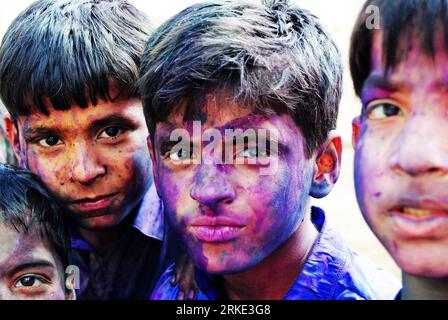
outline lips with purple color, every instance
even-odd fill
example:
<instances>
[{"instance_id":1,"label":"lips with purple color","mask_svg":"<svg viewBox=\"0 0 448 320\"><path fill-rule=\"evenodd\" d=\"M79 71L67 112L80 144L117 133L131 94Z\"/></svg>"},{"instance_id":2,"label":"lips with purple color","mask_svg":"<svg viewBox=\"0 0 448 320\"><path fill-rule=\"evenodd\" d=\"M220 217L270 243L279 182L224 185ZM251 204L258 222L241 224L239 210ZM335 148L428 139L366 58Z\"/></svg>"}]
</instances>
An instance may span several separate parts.
<instances>
[{"instance_id":1,"label":"lips with purple color","mask_svg":"<svg viewBox=\"0 0 448 320\"><path fill-rule=\"evenodd\" d=\"M396 234L404 238L434 238L445 237L448 233L448 208L440 202L433 200L424 200L420 201L414 200L404 202L400 205L393 207L387 211L388 216L392 218L394 227Z\"/></svg>"},{"instance_id":2,"label":"lips with purple color","mask_svg":"<svg viewBox=\"0 0 448 320\"><path fill-rule=\"evenodd\" d=\"M202 242L211 243L221 243L230 241L238 237L241 232L246 226L246 225L239 222L234 219L226 217L210 217L202 216L191 220L188 226L190 233L197 239Z\"/></svg>"},{"instance_id":3,"label":"lips with purple color","mask_svg":"<svg viewBox=\"0 0 448 320\"><path fill-rule=\"evenodd\" d=\"M90 198L84 198L68 202L69 206L75 209L84 213L86 218L100 216L108 214L102 211L102 210L107 208L114 199L114 197L120 193L116 192L118 193L114 193L103 195L97 196Z\"/></svg>"}]
</instances>

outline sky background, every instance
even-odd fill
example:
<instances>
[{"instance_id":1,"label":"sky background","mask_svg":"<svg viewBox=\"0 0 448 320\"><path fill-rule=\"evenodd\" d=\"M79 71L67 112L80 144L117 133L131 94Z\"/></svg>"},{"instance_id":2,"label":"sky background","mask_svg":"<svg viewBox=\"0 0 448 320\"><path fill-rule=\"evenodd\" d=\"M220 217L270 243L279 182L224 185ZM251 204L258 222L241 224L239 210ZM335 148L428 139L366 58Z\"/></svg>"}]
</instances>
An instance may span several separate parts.
<instances>
[{"instance_id":1,"label":"sky background","mask_svg":"<svg viewBox=\"0 0 448 320\"><path fill-rule=\"evenodd\" d=\"M353 152L351 144L351 120L360 113L361 105L354 93L348 68L348 57L349 43L351 31L357 16L363 5L364 0L345 0L341 1L329 0L290 0L295 4L310 11L318 17L324 27L336 42L342 54L345 67L344 85L338 123L338 132L342 135L344 144L343 159L341 176L336 186L330 195L324 199L312 202L325 209L329 220L342 234L348 245L367 259L377 265L390 271L399 279L400 274L396 265L375 237L363 219L356 202L353 179ZM200 1L186 0L130 0L136 7L145 12L156 26L183 9ZM0 13L0 38L2 38L12 20L33 1L25 0L15 0L3 3Z\"/></svg>"}]
</instances>

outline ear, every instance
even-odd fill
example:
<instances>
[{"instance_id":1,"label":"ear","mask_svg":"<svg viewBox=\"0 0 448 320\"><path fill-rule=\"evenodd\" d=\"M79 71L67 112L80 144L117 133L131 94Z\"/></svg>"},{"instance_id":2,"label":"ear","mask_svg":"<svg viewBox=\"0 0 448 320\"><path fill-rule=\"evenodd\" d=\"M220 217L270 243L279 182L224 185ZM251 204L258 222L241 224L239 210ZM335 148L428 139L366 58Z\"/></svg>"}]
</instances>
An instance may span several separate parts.
<instances>
[{"instance_id":1,"label":"ear","mask_svg":"<svg viewBox=\"0 0 448 320\"><path fill-rule=\"evenodd\" d=\"M10 116L9 115L5 115L3 119L5 129L8 141L12 148L20 164L22 165L23 163L22 149L21 149L19 133L17 124L13 122Z\"/></svg>"},{"instance_id":2,"label":"ear","mask_svg":"<svg viewBox=\"0 0 448 320\"><path fill-rule=\"evenodd\" d=\"M147 145L151 158L152 162L153 178L154 183L157 191L157 193L159 189L158 176L156 153L152 142L151 139L150 135L148 135L147 140Z\"/></svg>"},{"instance_id":3,"label":"ear","mask_svg":"<svg viewBox=\"0 0 448 320\"><path fill-rule=\"evenodd\" d=\"M360 116L356 117L352 120L352 145L355 149L358 142L358 141L361 128L361 121Z\"/></svg>"},{"instance_id":4,"label":"ear","mask_svg":"<svg viewBox=\"0 0 448 320\"><path fill-rule=\"evenodd\" d=\"M313 180L310 192L310 195L315 198L322 198L329 194L339 177L341 165L342 145L341 136L332 131L324 144L318 149L315 166Z\"/></svg>"},{"instance_id":5,"label":"ear","mask_svg":"<svg viewBox=\"0 0 448 320\"><path fill-rule=\"evenodd\" d=\"M74 273L70 273L66 275L65 288L66 286L66 300L76 300L75 283L75 275Z\"/></svg>"}]
</instances>

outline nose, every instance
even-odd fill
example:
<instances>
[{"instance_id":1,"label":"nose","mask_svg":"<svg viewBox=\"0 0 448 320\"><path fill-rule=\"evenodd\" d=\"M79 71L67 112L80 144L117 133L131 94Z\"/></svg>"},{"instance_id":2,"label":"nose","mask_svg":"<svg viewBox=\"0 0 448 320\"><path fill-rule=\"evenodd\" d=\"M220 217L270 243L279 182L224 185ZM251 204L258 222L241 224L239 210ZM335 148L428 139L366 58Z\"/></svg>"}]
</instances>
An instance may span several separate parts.
<instances>
[{"instance_id":1,"label":"nose","mask_svg":"<svg viewBox=\"0 0 448 320\"><path fill-rule=\"evenodd\" d=\"M87 146L83 144L73 145L71 156L71 168L70 179L75 182L85 185L90 185L98 178L105 175L107 171L107 166L100 163L94 153L95 152L91 152Z\"/></svg>"},{"instance_id":2,"label":"nose","mask_svg":"<svg viewBox=\"0 0 448 320\"><path fill-rule=\"evenodd\" d=\"M398 136L394 142L394 151L390 159L391 165L395 171L403 173L413 177L425 174L445 175L448 174L448 150L446 142L446 136L444 128L438 119L431 119L424 117L416 117L413 119L409 119L406 126Z\"/></svg>"},{"instance_id":3,"label":"nose","mask_svg":"<svg viewBox=\"0 0 448 320\"><path fill-rule=\"evenodd\" d=\"M230 204L236 197L236 192L229 182L222 165L210 164L201 164L195 176L195 181L193 186L190 191L190 196L201 204L210 208L214 208L221 204Z\"/></svg>"}]
</instances>

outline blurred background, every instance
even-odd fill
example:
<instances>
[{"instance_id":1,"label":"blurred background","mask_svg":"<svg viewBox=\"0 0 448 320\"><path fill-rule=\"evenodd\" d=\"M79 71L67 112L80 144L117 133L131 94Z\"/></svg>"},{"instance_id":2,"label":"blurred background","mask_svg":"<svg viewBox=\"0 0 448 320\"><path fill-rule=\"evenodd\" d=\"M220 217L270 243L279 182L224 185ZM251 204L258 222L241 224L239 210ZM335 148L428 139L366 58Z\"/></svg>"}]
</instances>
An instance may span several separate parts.
<instances>
[{"instance_id":1,"label":"blurred background","mask_svg":"<svg viewBox=\"0 0 448 320\"><path fill-rule=\"evenodd\" d=\"M346 0L342 1L326 0L292 0L290 1L310 11L318 17L323 25L336 42L342 54L345 66L344 91L340 108L338 124L338 130L343 138L343 159L341 176L333 191L328 197L313 202L314 204L324 208L330 221L339 230L349 246L368 260L392 273L400 280L400 274L399 269L382 246L375 237L363 219L357 205L354 189L353 174L353 151L351 143L351 120L361 111L361 105L354 93L348 68L348 55L350 35L356 18L362 7L364 0ZM156 26L181 10L202 0L130 0L136 7L145 12ZM2 38L12 20L33 1L27 0L15 0L3 3L0 13L0 38ZM6 146L0 137L0 162L4 162Z\"/></svg>"}]
</instances>

